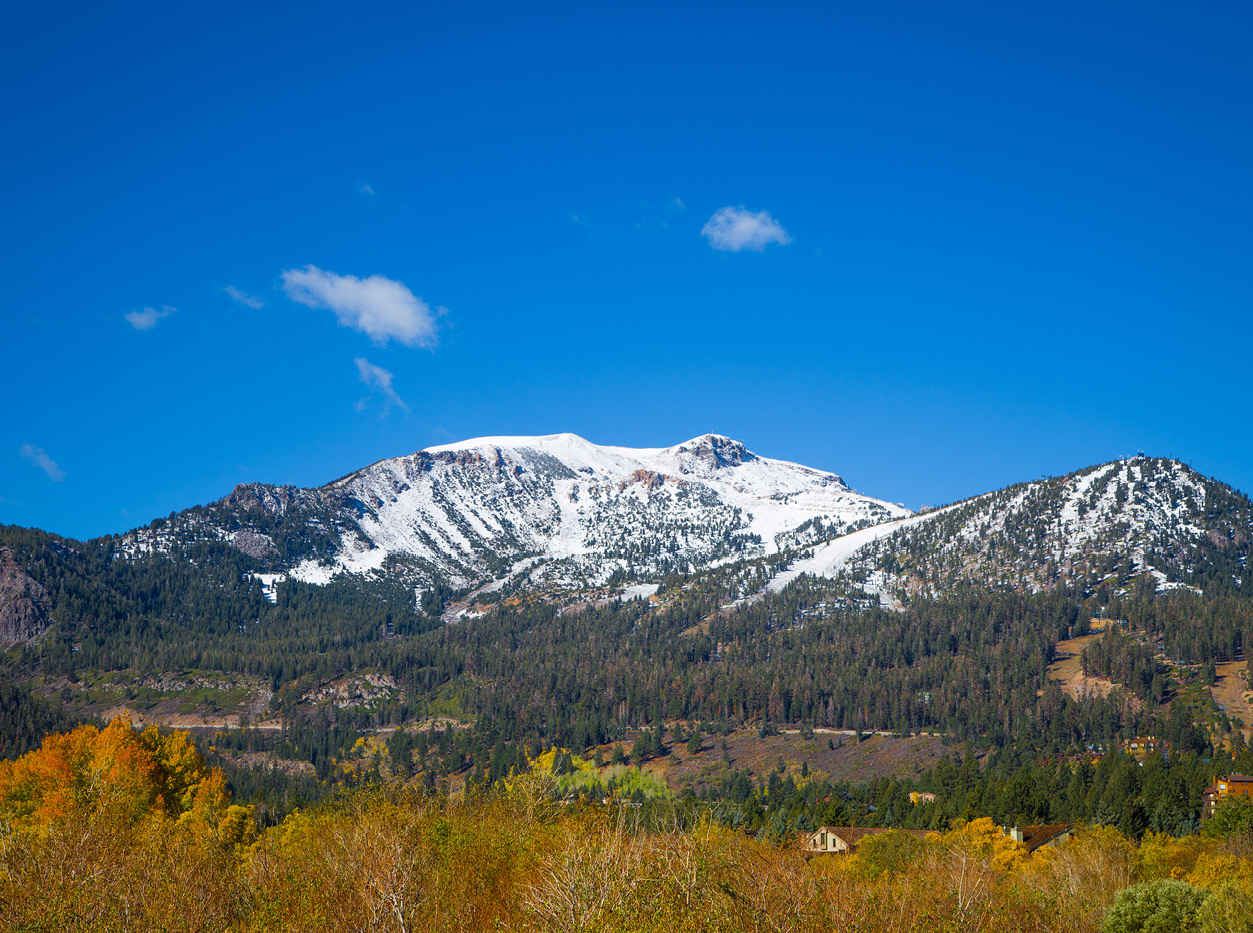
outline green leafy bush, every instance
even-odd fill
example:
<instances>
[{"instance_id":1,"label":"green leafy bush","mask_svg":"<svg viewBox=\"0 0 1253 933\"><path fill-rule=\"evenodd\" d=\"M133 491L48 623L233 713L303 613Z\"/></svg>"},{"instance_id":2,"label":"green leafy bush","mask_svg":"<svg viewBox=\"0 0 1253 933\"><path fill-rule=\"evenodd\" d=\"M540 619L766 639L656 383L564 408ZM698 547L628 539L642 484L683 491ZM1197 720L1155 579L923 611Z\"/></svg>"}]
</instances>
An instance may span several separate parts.
<instances>
[{"instance_id":1,"label":"green leafy bush","mask_svg":"<svg viewBox=\"0 0 1253 933\"><path fill-rule=\"evenodd\" d=\"M1130 886L1118 893L1106 914L1101 926L1101 933L1186 933L1199 930L1198 912L1208 896L1207 892L1181 881L1170 879L1163 879Z\"/></svg>"}]
</instances>

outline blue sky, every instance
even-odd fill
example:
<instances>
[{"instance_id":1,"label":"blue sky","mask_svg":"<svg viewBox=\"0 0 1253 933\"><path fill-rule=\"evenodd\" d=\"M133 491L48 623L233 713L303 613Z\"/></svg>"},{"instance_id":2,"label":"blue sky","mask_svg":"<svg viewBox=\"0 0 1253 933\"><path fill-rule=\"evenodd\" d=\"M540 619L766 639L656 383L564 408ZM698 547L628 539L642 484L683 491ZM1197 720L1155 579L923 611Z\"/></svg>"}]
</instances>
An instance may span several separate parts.
<instances>
[{"instance_id":1,"label":"blue sky","mask_svg":"<svg viewBox=\"0 0 1253 933\"><path fill-rule=\"evenodd\" d=\"M1253 15L1248 4L678 4L292 5L26 5L7 12L0 53L7 144L0 149L6 394L0 426L0 520L82 537L127 529L254 481L319 485L375 460L470 436L573 431L599 443L662 447L711 430L740 438L759 453L838 471L858 490L917 508L1136 452L1178 456L1245 491L1253 489L1250 284L1253 280L1253 85L1248 64Z\"/></svg>"}]
</instances>

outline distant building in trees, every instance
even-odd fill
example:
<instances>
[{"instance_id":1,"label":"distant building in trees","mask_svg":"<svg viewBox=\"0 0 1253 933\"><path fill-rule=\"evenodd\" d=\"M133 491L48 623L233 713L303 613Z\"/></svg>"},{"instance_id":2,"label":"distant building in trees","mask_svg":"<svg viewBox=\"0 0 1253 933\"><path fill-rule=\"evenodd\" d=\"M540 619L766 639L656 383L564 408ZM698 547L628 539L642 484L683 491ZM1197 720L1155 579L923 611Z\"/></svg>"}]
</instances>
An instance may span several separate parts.
<instances>
[{"instance_id":1,"label":"distant building in trees","mask_svg":"<svg viewBox=\"0 0 1253 933\"><path fill-rule=\"evenodd\" d=\"M1204 793L1204 808L1206 815L1212 816L1216 805L1219 801L1230 797L1253 798L1253 776L1238 774L1233 774L1226 777L1217 779Z\"/></svg>"},{"instance_id":2,"label":"distant building in trees","mask_svg":"<svg viewBox=\"0 0 1253 933\"><path fill-rule=\"evenodd\" d=\"M1169 744L1159 737L1148 736L1133 738L1124 744L1124 751L1133 756L1142 759L1154 754L1160 754L1164 756L1169 755Z\"/></svg>"},{"instance_id":3,"label":"distant building in trees","mask_svg":"<svg viewBox=\"0 0 1253 933\"><path fill-rule=\"evenodd\" d=\"M1073 824L1052 824L1048 825L1014 826L1007 831L1007 835L1016 842L1022 843L1029 854L1044 846L1056 845L1070 838L1073 828Z\"/></svg>"},{"instance_id":4,"label":"distant building in trees","mask_svg":"<svg viewBox=\"0 0 1253 933\"><path fill-rule=\"evenodd\" d=\"M852 854L862 840L868 836L895 831L902 832L921 838L927 835L926 830L893 830L888 828L842 827L824 826L805 837L803 847L807 855L827 853L838 854Z\"/></svg>"},{"instance_id":5,"label":"distant building in trees","mask_svg":"<svg viewBox=\"0 0 1253 933\"><path fill-rule=\"evenodd\" d=\"M849 827L824 826L802 838L802 847L807 856L826 853L835 854L853 854L866 837L889 832L902 832L920 838L927 837L929 830L895 830L887 828ZM1005 835L1024 846L1028 854L1044 846L1055 845L1069 839L1073 830L1073 823L1048 825L1014 826L1004 830Z\"/></svg>"}]
</instances>

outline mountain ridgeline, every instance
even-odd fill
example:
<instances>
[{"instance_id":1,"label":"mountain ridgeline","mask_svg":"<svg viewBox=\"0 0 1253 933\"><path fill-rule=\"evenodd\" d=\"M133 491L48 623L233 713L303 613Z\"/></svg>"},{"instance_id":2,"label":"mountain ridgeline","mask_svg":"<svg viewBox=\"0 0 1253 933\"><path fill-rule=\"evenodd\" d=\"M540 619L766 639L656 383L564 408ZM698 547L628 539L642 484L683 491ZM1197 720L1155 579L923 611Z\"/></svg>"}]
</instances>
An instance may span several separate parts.
<instances>
[{"instance_id":1,"label":"mountain ridgeline","mask_svg":"<svg viewBox=\"0 0 1253 933\"><path fill-rule=\"evenodd\" d=\"M442 752L445 770L472 766L500 742L560 742L579 749L678 719L726 725L804 723L833 729L931 732L1001 745L1026 736L1057 749L1155 730L1200 753L1206 741L1183 705L1159 706L1190 687L1186 669L1240 658L1253 637L1253 593L1245 569L1253 533L1253 510L1247 497L1174 461L1136 458L1026 483L921 514L854 492L838 475L755 455L739 443L713 434L658 450L599 447L572 436L478 439L377 463L316 490L255 484L129 533L78 543L35 529L0 527L0 603L6 676L54 703L41 718L125 709L194 711L212 721L282 720L285 746L314 756L320 773L368 727L448 720L473 728ZM1125 621L1129 635L1112 635L1091 653L1095 675L1114 678L1123 693L1069 697L1046 674L1058 644L1099 614ZM1184 667L1167 670L1152 645Z\"/></svg>"},{"instance_id":2,"label":"mountain ridgeline","mask_svg":"<svg viewBox=\"0 0 1253 933\"><path fill-rule=\"evenodd\" d=\"M846 567L852 572L885 574L892 588L906 592L935 594L959 585L1037 592L1059 586L1116 589L1129 578L1138 577L1137 586L1158 592L1185 586L1210 594L1253 594L1253 581L1245 571L1253 530L1253 502L1227 485L1203 477L1179 461L1139 457L1077 471L1062 477L1022 483L882 529L884 533L855 554Z\"/></svg>"},{"instance_id":3,"label":"mountain ridgeline","mask_svg":"<svg viewBox=\"0 0 1253 933\"><path fill-rule=\"evenodd\" d=\"M258 572L321 585L341 576L401 581L423 591L441 583L456 588L508 585L531 589L594 586L610 580L656 580L670 572L691 573L740 557L762 556L909 514L905 508L854 493L837 475L754 455L739 442L711 434L668 449L598 447L570 434L528 438L485 438L381 461L317 490L242 484L222 500L169 517L118 539L117 556L134 559L149 553L204 560L228 546L252 559Z\"/></svg>"},{"instance_id":4,"label":"mountain ridgeline","mask_svg":"<svg viewBox=\"0 0 1253 933\"><path fill-rule=\"evenodd\" d=\"M297 613L292 638L328 604L342 624L366 624L395 634L428 624L413 617L436 615L448 596L471 594L486 602L510 593L547 595L697 576L718 567L758 562L766 584L734 593L745 598L780 589L806 573L839 579L888 606L962 587L1034 593L1060 586L1104 594L1132 582L1141 592L1186 587L1209 594L1250 595L1253 581L1245 571L1253 528L1250 499L1176 461L1138 457L1018 485L919 515L853 491L835 474L757 456L738 441L710 434L667 449L599 447L573 435L475 439L376 463L316 490L246 483L216 502L177 513L129 533L79 543L33 530L7 528L0 542L0 643L25 643L43 634L53 621L100 636L134 629L137 651L150 624L176 631L196 605L195 626L220 635L273 614L272 606Z\"/></svg>"}]
</instances>

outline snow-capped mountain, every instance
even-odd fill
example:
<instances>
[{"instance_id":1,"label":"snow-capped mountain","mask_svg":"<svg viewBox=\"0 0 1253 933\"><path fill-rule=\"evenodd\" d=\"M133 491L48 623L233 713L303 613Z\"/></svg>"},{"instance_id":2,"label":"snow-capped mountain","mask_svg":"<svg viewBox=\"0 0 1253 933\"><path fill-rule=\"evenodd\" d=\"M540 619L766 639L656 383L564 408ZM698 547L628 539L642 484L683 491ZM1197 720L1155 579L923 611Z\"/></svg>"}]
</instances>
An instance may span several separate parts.
<instances>
[{"instance_id":1,"label":"snow-capped mountain","mask_svg":"<svg viewBox=\"0 0 1253 933\"><path fill-rule=\"evenodd\" d=\"M596 445L572 434L534 437L484 437L380 461L316 490L248 483L208 506L194 508L118 539L115 553L122 558L157 552L202 561L224 545L249 556L269 599L282 579L323 585L337 579L400 582L421 594L438 585L470 589L572 588L657 580L668 572L698 572L738 559L766 556L791 549L799 555L766 586L776 592L803 574L844 578L894 605L898 599L964 585L1037 591L1061 584L1126 586L1133 577L1160 590L1183 586L1253 591L1244 571L1253 530L1249 500L1222 483L1201 476L1179 461L1138 457L1013 486L922 514L856 493L834 473L758 456L737 441L711 433L671 447L638 449Z\"/></svg>"},{"instance_id":2,"label":"snow-capped mountain","mask_svg":"<svg viewBox=\"0 0 1253 933\"><path fill-rule=\"evenodd\" d=\"M766 555L791 546L801 546L911 514L906 508L857 494L833 473L755 455L740 442L711 433L672 447L639 449L595 445L570 433L536 437L489 437L427 448L408 456L381 461L316 490L246 484L217 502L131 534L119 543L119 555L185 551L193 542L224 541L268 565L260 576L268 587L285 577L321 584L343 574L400 579L420 589L439 580L460 588L500 583L575 585L601 583L609 579L648 579L670 571L692 571L744 556Z\"/></svg>"},{"instance_id":3,"label":"snow-capped mountain","mask_svg":"<svg viewBox=\"0 0 1253 933\"><path fill-rule=\"evenodd\" d=\"M1160 591L1183 585L1232 592L1246 587L1244 569L1253 532L1249 500L1227 486L1201 476L1180 461L1138 457L1083 469L1062 477L1022 483L937 510L878 525L829 542L776 577L770 586L777 591L804 572L826 577L844 574L883 594L936 593L960 584L1038 591L1063 583L1124 586L1134 577Z\"/></svg>"}]
</instances>

